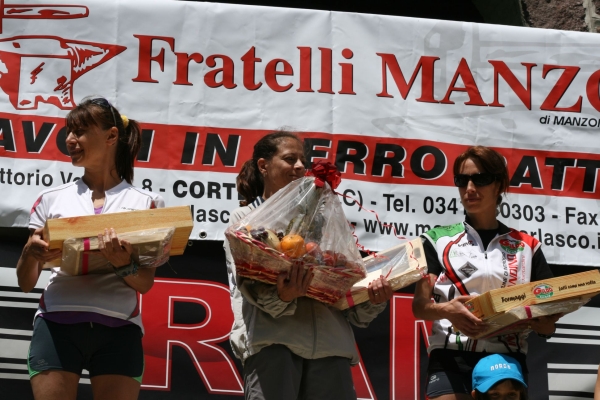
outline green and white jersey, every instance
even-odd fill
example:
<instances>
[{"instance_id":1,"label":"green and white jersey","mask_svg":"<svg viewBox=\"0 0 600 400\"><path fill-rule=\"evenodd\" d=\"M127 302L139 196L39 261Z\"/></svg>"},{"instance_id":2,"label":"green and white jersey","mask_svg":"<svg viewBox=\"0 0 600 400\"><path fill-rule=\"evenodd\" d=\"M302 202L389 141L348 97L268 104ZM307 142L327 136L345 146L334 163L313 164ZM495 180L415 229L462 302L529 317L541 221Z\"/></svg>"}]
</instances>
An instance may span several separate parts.
<instances>
[{"instance_id":1,"label":"green and white jersey","mask_svg":"<svg viewBox=\"0 0 600 400\"><path fill-rule=\"evenodd\" d=\"M423 234L429 272L437 276L433 292L434 300L438 303L447 302L461 295L478 295L494 289L503 288L553 276L541 251L541 243L534 237L507 227L501 223L496 235L485 249L478 233L467 222L435 228ZM487 339L473 340L462 334L455 332L450 321L445 319L434 321L428 352L439 348L470 351L499 353L520 352L526 354L527 350L526 334L510 334Z\"/></svg>"}]
</instances>

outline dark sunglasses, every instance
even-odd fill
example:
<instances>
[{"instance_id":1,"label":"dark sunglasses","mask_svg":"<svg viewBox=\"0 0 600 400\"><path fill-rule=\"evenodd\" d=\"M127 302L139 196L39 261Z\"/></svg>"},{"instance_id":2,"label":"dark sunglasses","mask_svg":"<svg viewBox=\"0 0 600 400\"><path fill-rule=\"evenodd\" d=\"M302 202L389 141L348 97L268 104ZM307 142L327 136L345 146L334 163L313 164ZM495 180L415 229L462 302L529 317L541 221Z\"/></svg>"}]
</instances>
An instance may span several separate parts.
<instances>
[{"instance_id":1,"label":"dark sunglasses","mask_svg":"<svg viewBox=\"0 0 600 400\"><path fill-rule=\"evenodd\" d=\"M492 183L497 179L496 175L490 173L484 172L470 175L464 174L458 174L454 176L454 182L455 186L462 188L467 186L470 180L475 186L479 187L486 186Z\"/></svg>"},{"instance_id":2,"label":"dark sunglasses","mask_svg":"<svg viewBox=\"0 0 600 400\"><path fill-rule=\"evenodd\" d=\"M114 124L115 128L117 126L116 119L112 104L105 99L101 97L96 97L98 98L86 99L91 103L110 110L113 117Z\"/></svg>"}]
</instances>

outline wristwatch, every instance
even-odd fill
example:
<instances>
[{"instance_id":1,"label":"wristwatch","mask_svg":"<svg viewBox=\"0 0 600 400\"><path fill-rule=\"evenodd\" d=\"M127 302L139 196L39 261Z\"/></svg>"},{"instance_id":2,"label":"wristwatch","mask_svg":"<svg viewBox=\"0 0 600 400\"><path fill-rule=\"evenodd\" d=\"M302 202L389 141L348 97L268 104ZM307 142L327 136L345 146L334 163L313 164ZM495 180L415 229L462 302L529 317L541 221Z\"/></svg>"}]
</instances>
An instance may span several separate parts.
<instances>
[{"instance_id":1,"label":"wristwatch","mask_svg":"<svg viewBox=\"0 0 600 400\"><path fill-rule=\"evenodd\" d=\"M118 268L113 266L113 269L116 275L122 278L124 278L131 275L137 275L137 272L139 268L139 264L132 257L131 260L130 264L123 266Z\"/></svg>"}]
</instances>

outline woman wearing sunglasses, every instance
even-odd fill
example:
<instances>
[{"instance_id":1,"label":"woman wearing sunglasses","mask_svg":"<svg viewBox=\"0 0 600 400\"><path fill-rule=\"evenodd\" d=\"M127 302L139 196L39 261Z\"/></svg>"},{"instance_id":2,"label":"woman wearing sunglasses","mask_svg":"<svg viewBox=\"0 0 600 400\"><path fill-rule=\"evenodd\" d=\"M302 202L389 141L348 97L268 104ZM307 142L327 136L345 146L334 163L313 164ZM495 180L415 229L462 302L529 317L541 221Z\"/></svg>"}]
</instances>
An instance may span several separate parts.
<instances>
[{"instance_id":1,"label":"woman wearing sunglasses","mask_svg":"<svg viewBox=\"0 0 600 400\"><path fill-rule=\"evenodd\" d=\"M422 235L429 271L429 279L424 279L417 283L413 304L413 313L417 318L434 321L430 338L427 393L428 399L445 400L466 400L471 398L471 371L480 359L492 353L507 353L519 361L524 371L527 371L525 360L527 349L526 337L531 329L543 337L548 337L555 332L555 323L559 316L544 317L528 321L521 333L476 340L472 339L485 329L484 322L472 315L463 304L472 297L493 289L553 277L541 249L541 243L535 238L506 226L497 219L497 208L509 186L508 173L504 158L494 150L481 146L474 146L458 156L453 165L454 178L466 216L465 221L454 225L435 228Z\"/></svg>"},{"instance_id":2,"label":"woman wearing sunglasses","mask_svg":"<svg viewBox=\"0 0 600 400\"><path fill-rule=\"evenodd\" d=\"M52 270L49 282L42 295L34 320L33 335L29 351L28 366L35 400L75 400L82 369L88 370L95 399L137 399L144 365L142 346L142 326L137 294L149 291L154 281L154 268L138 269L139 265L130 243L119 239L111 227L98 235L102 253L113 266L114 273L70 276L56 268ZM61 256L60 249L49 250L47 241L43 236L43 227L47 219L164 207L164 200L158 195L132 186L134 161L141 145L141 131L138 123L123 116L104 98L85 99L66 116L67 139L66 144L73 165L84 169L81 179L41 192L31 211L30 220L30 236L17 265L18 282L23 292L29 292L37 285L43 264Z\"/></svg>"}]
</instances>

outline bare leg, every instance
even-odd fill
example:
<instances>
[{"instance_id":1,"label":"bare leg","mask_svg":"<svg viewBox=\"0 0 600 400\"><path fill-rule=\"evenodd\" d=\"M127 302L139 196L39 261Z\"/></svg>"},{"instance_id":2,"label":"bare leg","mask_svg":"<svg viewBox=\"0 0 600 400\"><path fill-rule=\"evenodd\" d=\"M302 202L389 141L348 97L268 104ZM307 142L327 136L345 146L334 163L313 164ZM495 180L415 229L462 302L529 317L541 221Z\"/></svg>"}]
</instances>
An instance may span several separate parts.
<instances>
[{"instance_id":1,"label":"bare leg","mask_svg":"<svg viewBox=\"0 0 600 400\"><path fill-rule=\"evenodd\" d=\"M78 374L59 370L50 370L48 371L44 371L31 378L31 384L35 400L76 400L78 384L80 377Z\"/></svg>"},{"instance_id":2,"label":"bare leg","mask_svg":"<svg viewBox=\"0 0 600 400\"><path fill-rule=\"evenodd\" d=\"M91 378L92 389L94 400L134 400L138 398L140 387L140 383L133 378L122 375L101 375Z\"/></svg>"}]
</instances>

